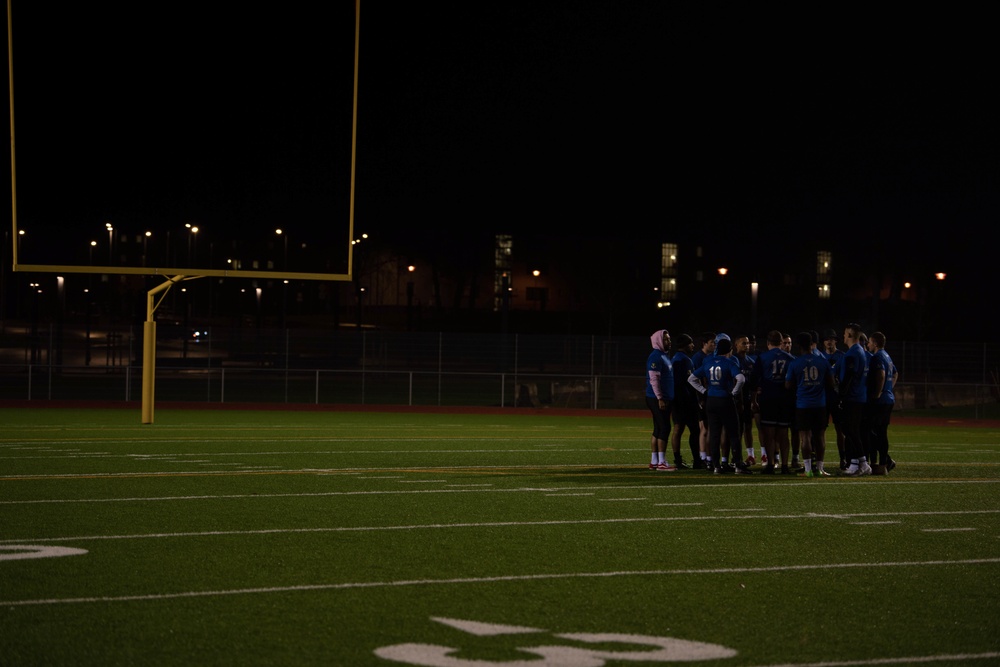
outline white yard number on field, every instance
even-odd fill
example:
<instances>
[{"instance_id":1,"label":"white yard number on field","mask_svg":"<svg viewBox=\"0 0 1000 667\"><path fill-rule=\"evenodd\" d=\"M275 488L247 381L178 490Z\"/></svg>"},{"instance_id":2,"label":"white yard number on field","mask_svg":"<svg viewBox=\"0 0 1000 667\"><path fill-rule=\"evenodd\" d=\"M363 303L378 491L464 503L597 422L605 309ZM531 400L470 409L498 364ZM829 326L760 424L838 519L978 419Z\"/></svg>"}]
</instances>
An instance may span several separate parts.
<instances>
[{"instance_id":1,"label":"white yard number on field","mask_svg":"<svg viewBox=\"0 0 1000 667\"><path fill-rule=\"evenodd\" d=\"M0 561L5 560L12 560L45 558L87 554L87 550L67 547L51 546L19 545L0 545Z\"/></svg>"},{"instance_id":2,"label":"white yard number on field","mask_svg":"<svg viewBox=\"0 0 1000 667\"><path fill-rule=\"evenodd\" d=\"M609 651L576 646L549 644L518 646L518 650L537 656L523 660L497 661L467 659L452 657L461 649L447 646L414 643L400 644L379 648L374 651L378 657L406 664L428 667L602 667L609 661L652 662L678 662L720 659L736 656L737 651L720 645L666 637L611 633L568 633L550 635L556 638L584 644L625 644L631 647L648 645L648 650ZM436 621L477 636L541 633L549 634L547 630L518 626L499 625L443 618L431 618Z\"/></svg>"}]
</instances>

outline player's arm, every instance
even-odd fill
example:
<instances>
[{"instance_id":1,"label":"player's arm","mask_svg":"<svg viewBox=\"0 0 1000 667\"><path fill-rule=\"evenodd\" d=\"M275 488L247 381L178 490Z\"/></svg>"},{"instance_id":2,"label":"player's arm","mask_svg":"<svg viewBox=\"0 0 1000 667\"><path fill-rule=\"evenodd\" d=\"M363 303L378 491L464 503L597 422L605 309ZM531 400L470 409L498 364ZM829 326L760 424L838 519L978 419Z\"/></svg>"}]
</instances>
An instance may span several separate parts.
<instances>
[{"instance_id":1,"label":"player's arm","mask_svg":"<svg viewBox=\"0 0 1000 667\"><path fill-rule=\"evenodd\" d=\"M872 388L873 394L873 399L879 399L882 393L885 385L886 373L884 368L879 367L873 370Z\"/></svg>"},{"instance_id":2,"label":"player's arm","mask_svg":"<svg viewBox=\"0 0 1000 667\"><path fill-rule=\"evenodd\" d=\"M735 377L735 385L732 391L732 396L739 396L743 385L747 379L746 378L741 371Z\"/></svg>"},{"instance_id":3,"label":"player's arm","mask_svg":"<svg viewBox=\"0 0 1000 667\"><path fill-rule=\"evenodd\" d=\"M653 364L647 370L647 374L650 385L653 392L658 401L662 403L665 398L663 395L660 384L661 377L661 373L657 365Z\"/></svg>"}]
</instances>

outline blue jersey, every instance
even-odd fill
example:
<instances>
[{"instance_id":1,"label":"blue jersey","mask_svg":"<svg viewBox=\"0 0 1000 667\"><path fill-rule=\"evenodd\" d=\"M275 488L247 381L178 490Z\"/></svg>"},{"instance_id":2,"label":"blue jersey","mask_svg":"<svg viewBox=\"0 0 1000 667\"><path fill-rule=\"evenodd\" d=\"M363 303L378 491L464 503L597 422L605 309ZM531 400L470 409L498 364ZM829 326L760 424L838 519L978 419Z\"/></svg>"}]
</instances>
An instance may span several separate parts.
<instances>
[{"instance_id":1,"label":"blue jersey","mask_svg":"<svg viewBox=\"0 0 1000 667\"><path fill-rule=\"evenodd\" d=\"M860 343L855 343L845 354L839 373L839 395L842 400L854 403L865 403L867 399L867 380L869 368L868 355Z\"/></svg>"},{"instance_id":2,"label":"blue jersey","mask_svg":"<svg viewBox=\"0 0 1000 667\"><path fill-rule=\"evenodd\" d=\"M896 373L895 367L888 353L883 349L875 353L871 358L869 376L871 379L873 371L881 370L885 372L885 382L883 386L881 395L876 399L872 397L874 402L878 404L894 404L893 378Z\"/></svg>"},{"instance_id":3,"label":"blue jersey","mask_svg":"<svg viewBox=\"0 0 1000 667\"><path fill-rule=\"evenodd\" d=\"M691 405L696 404L696 399L695 390L688 384L688 376L692 373L694 369L691 358L683 351L678 351L671 360L673 369L674 383L674 398L676 402Z\"/></svg>"},{"instance_id":4,"label":"blue jersey","mask_svg":"<svg viewBox=\"0 0 1000 667\"><path fill-rule=\"evenodd\" d=\"M828 353L822 350L821 353L828 361L833 372L833 378L836 382L839 376L839 369L845 355L844 351L837 349L832 353Z\"/></svg>"},{"instance_id":5,"label":"blue jersey","mask_svg":"<svg viewBox=\"0 0 1000 667\"><path fill-rule=\"evenodd\" d=\"M786 380L795 390L796 408L818 408L826 406L826 397L827 379L831 372L831 368L826 358L819 354L807 353L793 359L786 369Z\"/></svg>"},{"instance_id":6,"label":"blue jersey","mask_svg":"<svg viewBox=\"0 0 1000 667\"><path fill-rule=\"evenodd\" d=\"M788 393L785 387L786 371L788 364L795 359L791 354L779 348L771 348L759 355L756 361L754 371L754 379L761 391L760 400L778 399L787 397Z\"/></svg>"},{"instance_id":7,"label":"blue jersey","mask_svg":"<svg viewBox=\"0 0 1000 667\"><path fill-rule=\"evenodd\" d=\"M646 386L645 395L650 398L654 398L672 401L674 397L674 377L672 364L667 352L655 348L648 357L646 367Z\"/></svg>"},{"instance_id":8,"label":"blue jersey","mask_svg":"<svg viewBox=\"0 0 1000 667\"><path fill-rule=\"evenodd\" d=\"M732 392L736 385L736 376L740 374L740 367L738 361L730 357L716 355L706 356L702 366L693 372L694 376L708 381L707 395L711 397L720 397L733 396Z\"/></svg>"},{"instance_id":9,"label":"blue jersey","mask_svg":"<svg viewBox=\"0 0 1000 667\"><path fill-rule=\"evenodd\" d=\"M699 369L704 362L706 358L713 355L706 354L703 350L698 350L692 357L692 365L693 369Z\"/></svg>"},{"instance_id":10,"label":"blue jersey","mask_svg":"<svg viewBox=\"0 0 1000 667\"><path fill-rule=\"evenodd\" d=\"M752 356L746 355L742 358L735 355L732 357L739 363L741 372L744 376L745 380L743 387L743 394L745 398L749 398L751 390L756 387L756 382L754 378L754 369L755 361Z\"/></svg>"}]
</instances>

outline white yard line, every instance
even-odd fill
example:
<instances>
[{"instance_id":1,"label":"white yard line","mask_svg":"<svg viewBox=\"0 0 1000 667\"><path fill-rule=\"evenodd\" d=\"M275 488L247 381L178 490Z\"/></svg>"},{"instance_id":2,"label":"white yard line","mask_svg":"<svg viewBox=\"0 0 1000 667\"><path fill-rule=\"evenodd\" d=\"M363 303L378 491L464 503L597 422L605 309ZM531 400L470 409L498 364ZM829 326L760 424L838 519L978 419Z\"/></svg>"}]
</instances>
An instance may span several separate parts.
<instances>
[{"instance_id":1,"label":"white yard line","mask_svg":"<svg viewBox=\"0 0 1000 667\"><path fill-rule=\"evenodd\" d=\"M907 567L927 567L967 565L991 565L1000 563L1000 558L984 559L905 561L878 563L866 562L776 566L765 567L717 568L596 572L557 573L479 577L359 582L347 582L335 584L312 584L289 586L229 589L209 591L187 591L157 594L20 600L0 600L0 606L6 607L40 605L150 601L189 598L281 593L307 591L344 590L371 588L425 586L451 586L456 585L566 579L692 575L728 574L795 571L808 571L857 568L861 569ZM837 664L879 664L875 661L863 663L811 663L812 667Z\"/></svg>"},{"instance_id":2,"label":"white yard line","mask_svg":"<svg viewBox=\"0 0 1000 667\"><path fill-rule=\"evenodd\" d=\"M710 516L672 517L646 517L557 520L480 522L400 525L392 526L350 526L306 528L280 528L253 530L209 531L115 535L104 535L3 539L0 544L27 544L100 540L121 540L219 536L312 533L409 531L422 530L439 530L512 527L611 524L694 521L707 521L714 522L730 520L745 521L747 517L743 515L722 515L714 514ZM813 522L823 518L841 520L868 517L878 517L881 524L886 517L914 516L969 515L1000 514L1000 510L967 510L963 511L890 512L881 511L868 514L856 513L837 515L822 515L810 513L758 516L753 518L760 520L795 519Z\"/></svg>"}]
</instances>

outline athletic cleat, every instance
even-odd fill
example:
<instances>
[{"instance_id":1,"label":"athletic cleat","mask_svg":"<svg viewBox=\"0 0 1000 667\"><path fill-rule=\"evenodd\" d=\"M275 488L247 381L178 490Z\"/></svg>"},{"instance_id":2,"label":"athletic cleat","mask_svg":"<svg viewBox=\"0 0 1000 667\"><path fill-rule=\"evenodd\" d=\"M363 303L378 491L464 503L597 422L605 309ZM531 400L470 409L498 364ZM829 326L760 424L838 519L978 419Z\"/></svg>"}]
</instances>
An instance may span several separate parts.
<instances>
[{"instance_id":1,"label":"athletic cleat","mask_svg":"<svg viewBox=\"0 0 1000 667\"><path fill-rule=\"evenodd\" d=\"M862 461L859 465L860 475L863 476L872 475L872 469L870 465L869 465L867 461Z\"/></svg>"},{"instance_id":2,"label":"athletic cleat","mask_svg":"<svg viewBox=\"0 0 1000 667\"><path fill-rule=\"evenodd\" d=\"M813 469L813 477L831 477L832 475L824 469Z\"/></svg>"},{"instance_id":3,"label":"athletic cleat","mask_svg":"<svg viewBox=\"0 0 1000 667\"><path fill-rule=\"evenodd\" d=\"M893 459L889 458L888 457L886 464L886 470L887 472L891 471L896 467L896 463Z\"/></svg>"},{"instance_id":4,"label":"athletic cleat","mask_svg":"<svg viewBox=\"0 0 1000 667\"><path fill-rule=\"evenodd\" d=\"M885 465L875 464L871 466L872 470L871 474L877 476L885 476L887 473L887 469Z\"/></svg>"},{"instance_id":5,"label":"athletic cleat","mask_svg":"<svg viewBox=\"0 0 1000 667\"><path fill-rule=\"evenodd\" d=\"M795 474L798 476L801 477L812 478L817 476L814 471L810 470L811 471L803 471Z\"/></svg>"},{"instance_id":6,"label":"athletic cleat","mask_svg":"<svg viewBox=\"0 0 1000 667\"><path fill-rule=\"evenodd\" d=\"M760 474L771 475L775 475L775 469L774 465L768 464L762 467Z\"/></svg>"},{"instance_id":7,"label":"athletic cleat","mask_svg":"<svg viewBox=\"0 0 1000 667\"><path fill-rule=\"evenodd\" d=\"M674 466L674 468L679 469L690 469L690 466L689 466L682 461L675 461Z\"/></svg>"},{"instance_id":8,"label":"athletic cleat","mask_svg":"<svg viewBox=\"0 0 1000 667\"><path fill-rule=\"evenodd\" d=\"M842 473L846 476L855 477L861 476L861 470L859 466L852 464Z\"/></svg>"},{"instance_id":9,"label":"athletic cleat","mask_svg":"<svg viewBox=\"0 0 1000 667\"><path fill-rule=\"evenodd\" d=\"M761 465L767 465L768 463L768 458L766 454L767 453L762 453L761 460Z\"/></svg>"},{"instance_id":10,"label":"athletic cleat","mask_svg":"<svg viewBox=\"0 0 1000 667\"><path fill-rule=\"evenodd\" d=\"M747 466L736 466L734 470L735 474L739 474L748 475L753 473Z\"/></svg>"},{"instance_id":11,"label":"athletic cleat","mask_svg":"<svg viewBox=\"0 0 1000 667\"><path fill-rule=\"evenodd\" d=\"M844 471L848 469L849 465L848 461L842 459L840 462L840 470Z\"/></svg>"},{"instance_id":12,"label":"athletic cleat","mask_svg":"<svg viewBox=\"0 0 1000 667\"><path fill-rule=\"evenodd\" d=\"M656 470L661 471L673 471L677 469L669 466L665 463L661 463L656 466Z\"/></svg>"},{"instance_id":13,"label":"athletic cleat","mask_svg":"<svg viewBox=\"0 0 1000 667\"><path fill-rule=\"evenodd\" d=\"M754 466L756 462L754 457L752 456L748 456L744 464L748 467Z\"/></svg>"},{"instance_id":14,"label":"athletic cleat","mask_svg":"<svg viewBox=\"0 0 1000 667\"><path fill-rule=\"evenodd\" d=\"M792 474L790 469L787 465L783 465L782 467L781 465L781 474L784 475L788 475Z\"/></svg>"},{"instance_id":15,"label":"athletic cleat","mask_svg":"<svg viewBox=\"0 0 1000 667\"><path fill-rule=\"evenodd\" d=\"M658 466L658 464L652 463L649 464L649 469L652 470L657 470Z\"/></svg>"}]
</instances>

